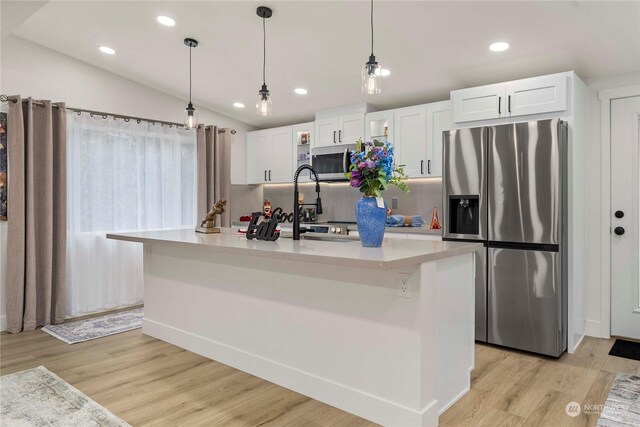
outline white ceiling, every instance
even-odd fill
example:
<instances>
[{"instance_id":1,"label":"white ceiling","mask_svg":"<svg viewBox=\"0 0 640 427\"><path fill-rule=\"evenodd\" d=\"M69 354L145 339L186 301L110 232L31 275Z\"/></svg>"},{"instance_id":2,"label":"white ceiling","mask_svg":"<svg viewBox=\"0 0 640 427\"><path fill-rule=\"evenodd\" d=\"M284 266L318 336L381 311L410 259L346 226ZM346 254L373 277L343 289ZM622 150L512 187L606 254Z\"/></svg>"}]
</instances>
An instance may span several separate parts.
<instances>
[{"instance_id":1,"label":"white ceiling","mask_svg":"<svg viewBox=\"0 0 640 427\"><path fill-rule=\"evenodd\" d=\"M375 0L375 53L382 66L391 70L391 75L384 80L382 94L368 97L360 94L360 69L369 56L369 1L169 1L54 1L31 8L29 18L2 3L3 26L13 21L10 33L178 97L186 97L188 93L188 48L182 43L185 37L197 38L201 45L193 51L194 83L194 104L214 110L257 127L266 127L312 120L316 111L337 106L368 102L384 109L446 99L452 89L574 69L583 79L640 72L640 2L583 1L533 2L472 2L387 1ZM261 20L255 14L256 7L264 4L274 9L274 16L267 21L267 83L273 95L274 115L268 118L257 118L254 107L256 95L261 85L262 41ZM511 49L502 53L489 52L488 45L495 40L509 41ZM155 21L156 15L169 15L177 21L176 27L166 28ZM97 51L100 44L116 48L117 55L107 56ZM292 92L295 87L306 87L310 93L303 97ZM237 100L247 105L243 111L231 106Z\"/></svg>"}]
</instances>

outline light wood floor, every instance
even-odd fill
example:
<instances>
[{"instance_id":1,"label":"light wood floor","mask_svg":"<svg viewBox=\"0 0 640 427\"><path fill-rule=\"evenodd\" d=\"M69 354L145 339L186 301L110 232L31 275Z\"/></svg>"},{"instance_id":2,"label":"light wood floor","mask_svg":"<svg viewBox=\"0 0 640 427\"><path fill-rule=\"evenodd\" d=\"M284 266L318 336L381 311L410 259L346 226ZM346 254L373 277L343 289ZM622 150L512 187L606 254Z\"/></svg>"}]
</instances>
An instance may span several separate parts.
<instances>
[{"instance_id":1,"label":"light wood floor","mask_svg":"<svg viewBox=\"0 0 640 427\"><path fill-rule=\"evenodd\" d=\"M134 426L220 426L364 426L373 424L352 415L266 381L144 335L138 330L69 346L39 330L32 332L0 335L0 375L6 374L43 365ZM582 415L572 419L565 414L565 405L572 400L582 404L603 404L616 372L640 373L640 362L606 355L614 341L585 338L578 352L555 360L485 345L476 345L476 367L472 375L472 390L440 417L443 426L476 426L529 425L552 426L593 426L599 415Z\"/></svg>"}]
</instances>

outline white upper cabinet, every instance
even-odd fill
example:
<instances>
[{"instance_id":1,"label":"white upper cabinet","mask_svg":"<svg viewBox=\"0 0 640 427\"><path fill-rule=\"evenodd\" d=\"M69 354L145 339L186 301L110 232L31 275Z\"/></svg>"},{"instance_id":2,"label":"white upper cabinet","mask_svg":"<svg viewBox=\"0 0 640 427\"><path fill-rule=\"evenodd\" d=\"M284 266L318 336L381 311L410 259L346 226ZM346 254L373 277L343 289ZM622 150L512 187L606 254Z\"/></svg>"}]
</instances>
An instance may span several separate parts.
<instances>
[{"instance_id":1,"label":"white upper cabinet","mask_svg":"<svg viewBox=\"0 0 640 427\"><path fill-rule=\"evenodd\" d=\"M517 116L567 110L567 77L564 75L552 75L509 82L505 84L505 89L507 100L507 106L506 111L509 116Z\"/></svg>"},{"instance_id":2,"label":"white upper cabinet","mask_svg":"<svg viewBox=\"0 0 640 427\"><path fill-rule=\"evenodd\" d=\"M364 139L365 134L364 129L365 113L354 113L356 114L344 115L339 116L338 143L341 144L355 144L358 139Z\"/></svg>"},{"instance_id":3,"label":"white upper cabinet","mask_svg":"<svg viewBox=\"0 0 640 427\"><path fill-rule=\"evenodd\" d=\"M315 121L315 141L313 145L315 148L332 146L350 144L354 144L358 138L364 139L364 127L365 113L355 113L320 119Z\"/></svg>"},{"instance_id":4,"label":"white upper cabinet","mask_svg":"<svg viewBox=\"0 0 640 427\"><path fill-rule=\"evenodd\" d=\"M435 103L427 104L427 149L428 153L427 168L427 175L435 177L442 176L442 160L443 132L452 128L451 101L444 101Z\"/></svg>"},{"instance_id":5,"label":"white upper cabinet","mask_svg":"<svg viewBox=\"0 0 640 427\"><path fill-rule=\"evenodd\" d=\"M329 118L315 121L315 137L313 142L312 140L313 147L322 147L333 146L337 144L338 136L338 130L339 126L338 117Z\"/></svg>"},{"instance_id":6,"label":"white upper cabinet","mask_svg":"<svg viewBox=\"0 0 640 427\"><path fill-rule=\"evenodd\" d=\"M503 117L505 111L504 107L505 89L503 84L490 85L459 90L451 91L451 100L453 107L453 115L455 122L462 122L483 120Z\"/></svg>"},{"instance_id":7,"label":"white upper cabinet","mask_svg":"<svg viewBox=\"0 0 640 427\"><path fill-rule=\"evenodd\" d=\"M282 127L280 128L270 129L247 133L247 184L275 183L291 182L293 173L293 144L291 127Z\"/></svg>"},{"instance_id":8,"label":"white upper cabinet","mask_svg":"<svg viewBox=\"0 0 640 427\"><path fill-rule=\"evenodd\" d=\"M272 148L271 164L268 173L269 182L278 183L291 182L293 178L293 140L291 127L277 128L271 135Z\"/></svg>"},{"instance_id":9,"label":"white upper cabinet","mask_svg":"<svg viewBox=\"0 0 640 427\"><path fill-rule=\"evenodd\" d=\"M451 95L453 122L456 123L540 114L567 110L567 77L564 73L553 75L537 77L490 85L451 91Z\"/></svg>"},{"instance_id":10,"label":"white upper cabinet","mask_svg":"<svg viewBox=\"0 0 640 427\"><path fill-rule=\"evenodd\" d=\"M411 178L428 176L427 171L427 108L425 104L419 106L411 107L394 110L394 118L393 122L394 130L394 143L397 158L396 163L404 166L405 173Z\"/></svg>"}]
</instances>

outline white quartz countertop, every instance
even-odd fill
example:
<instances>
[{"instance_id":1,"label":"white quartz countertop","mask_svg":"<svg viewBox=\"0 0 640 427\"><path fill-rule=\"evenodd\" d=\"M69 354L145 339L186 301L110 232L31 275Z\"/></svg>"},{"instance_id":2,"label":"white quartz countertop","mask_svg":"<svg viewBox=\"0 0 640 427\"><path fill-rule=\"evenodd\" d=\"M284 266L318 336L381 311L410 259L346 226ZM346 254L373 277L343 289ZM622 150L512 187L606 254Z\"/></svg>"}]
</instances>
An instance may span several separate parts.
<instances>
[{"instance_id":1,"label":"white quartz countertop","mask_svg":"<svg viewBox=\"0 0 640 427\"><path fill-rule=\"evenodd\" d=\"M334 241L306 240L294 241L288 238L281 238L274 242L247 240L245 236L232 229L223 229L221 234L207 234L197 233L191 229L178 229L127 233L119 233L107 234L107 238L117 240L153 244L164 244L176 246L197 246L210 251L279 259L385 270L396 269L435 260L473 252L482 248L480 243L385 239L381 248L363 248L359 241Z\"/></svg>"}]
</instances>

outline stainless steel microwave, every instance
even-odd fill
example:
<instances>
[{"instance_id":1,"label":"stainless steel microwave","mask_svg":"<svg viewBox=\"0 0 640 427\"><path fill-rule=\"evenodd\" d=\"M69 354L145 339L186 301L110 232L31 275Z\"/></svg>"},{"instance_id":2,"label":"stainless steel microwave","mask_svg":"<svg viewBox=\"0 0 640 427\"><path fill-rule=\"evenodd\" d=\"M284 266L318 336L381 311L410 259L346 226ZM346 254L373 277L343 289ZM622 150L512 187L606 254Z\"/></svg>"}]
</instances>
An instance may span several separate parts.
<instances>
[{"instance_id":1,"label":"stainless steel microwave","mask_svg":"<svg viewBox=\"0 0 640 427\"><path fill-rule=\"evenodd\" d=\"M314 154L312 157L312 167L317 173L321 181L346 181L345 173L347 172L350 164L350 151L356 148L352 146L347 147L343 146L338 151L336 148L332 147L326 151L321 151L321 149L314 150Z\"/></svg>"}]
</instances>

